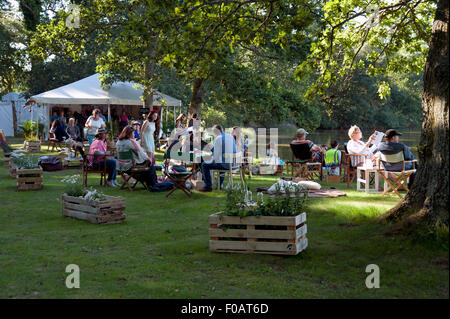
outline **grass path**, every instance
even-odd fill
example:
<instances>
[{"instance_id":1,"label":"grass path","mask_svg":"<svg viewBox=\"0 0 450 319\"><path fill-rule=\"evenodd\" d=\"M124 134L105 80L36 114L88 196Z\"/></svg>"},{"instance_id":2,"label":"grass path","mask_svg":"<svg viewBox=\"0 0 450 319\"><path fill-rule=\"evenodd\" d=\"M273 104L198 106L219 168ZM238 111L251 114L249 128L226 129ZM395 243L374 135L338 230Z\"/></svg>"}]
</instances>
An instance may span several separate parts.
<instances>
[{"instance_id":1,"label":"grass path","mask_svg":"<svg viewBox=\"0 0 450 319\"><path fill-rule=\"evenodd\" d=\"M218 211L223 204L225 193L216 191L205 194L195 192L190 200L179 190L166 200L165 193L135 192L99 187L99 176L89 175L88 183L110 195L126 197L128 217L124 223L115 225L95 225L81 221L62 217L60 196L63 192L62 177L81 172L76 169L44 173L44 187L41 191L16 192L16 180L9 177L7 166L0 167L0 298L449 298L448 250L407 238L383 236L388 226L375 223L375 218L397 203L398 199L362 193L347 189L344 184L331 185L346 191L348 196L339 198L309 199L307 214L309 248L296 256L253 255L218 253L210 253L208 247L208 216ZM81 275L81 289L67 289L65 285L65 267L69 264L79 264ZM365 285L365 269L368 264L377 264L380 268L380 289L367 289ZM275 181L276 177L258 176L251 180L250 187L269 186Z\"/></svg>"}]
</instances>

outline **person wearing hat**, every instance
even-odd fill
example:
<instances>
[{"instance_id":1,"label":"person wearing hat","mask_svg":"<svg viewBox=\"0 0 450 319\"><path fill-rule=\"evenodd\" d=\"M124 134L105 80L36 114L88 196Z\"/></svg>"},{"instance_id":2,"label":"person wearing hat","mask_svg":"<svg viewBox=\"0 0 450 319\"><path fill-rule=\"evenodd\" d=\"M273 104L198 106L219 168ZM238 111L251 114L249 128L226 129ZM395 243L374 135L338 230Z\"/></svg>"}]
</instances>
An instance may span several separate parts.
<instances>
[{"instance_id":1,"label":"person wearing hat","mask_svg":"<svg viewBox=\"0 0 450 319\"><path fill-rule=\"evenodd\" d=\"M103 169L104 164L105 166L104 156L109 155L107 151L107 132L105 128L98 128L94 137L94 140L90 146L88 159L89 161L89 165L97 169ZM106 161L106 167L108 174L107 180L106 182L107 186L115 187L120 185L116 182L117 172L116 168L117 166L117 160L108 158ZM93 156L94 154L99 156Z\"/></svg>"},{"instance_id":2,"label":"person wearing hat","mask_svg":"<svg viewBox=\"0 0 450 319\"><path fill-rule=\"evenodd\" d=\"M379 144L377 150L383 154L388 155L396 154L403 151L404 159L405 161L414 160L414 156L408 147L404 144L399 142L399 137L403 134L394 129L389 129L385 132L385 136L386 141ZM389 164L391 163L386 163L385 168L388 171L401 171L402 167L401 163ZM413 163L405 163L405 170L413 169ZM412 183L410 177L410 183Z\"/></svg>"},{"instance_id":3,"label":"person wearing hat","mask_svg":"<svg viewBox=\"0 0 450 319\"><path fill-rule=\"evenodd\" d=\"M138 141L139 140L141 139L140 134L141 129L140 122L138 121L134 121L132 122L132 126L134 129L134 139Z\"/></svg>"},{"instance_id":4,"label":"person wearing hat","mask_svg":"<svg viewBox=\"0 0 450 319\"><path fill-rule=\"evenodd\" d=\"M306 140L306 135L309 134L305 129L301 128L299 128L296 132L296 139L292 140L291 143L300 144L308 144L310 149L312 153L313 159L315 161L321 161L321 150L319 146L314 144L311 140Z\"/></svg>"}]
</instances>

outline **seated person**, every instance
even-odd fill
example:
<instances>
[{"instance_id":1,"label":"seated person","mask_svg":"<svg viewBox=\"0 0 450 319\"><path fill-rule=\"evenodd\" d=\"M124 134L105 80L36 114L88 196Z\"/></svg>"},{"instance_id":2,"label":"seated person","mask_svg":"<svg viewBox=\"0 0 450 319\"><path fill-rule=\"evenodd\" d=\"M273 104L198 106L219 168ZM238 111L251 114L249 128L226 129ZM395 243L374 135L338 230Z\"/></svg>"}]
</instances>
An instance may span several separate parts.
<instances>
[{"instance_id":1,"label":"seated person","mask_svg":"<svg viewBox=\"0 0 450 319\"><path fill-rule=\"evenodd\" d=\"M64 129L60 121L61 120L55 120L52 124L51 129L50 127L50 132L54 134L57 141L60 142L64 141L64 138L68 138L69 136Z\"/></svg>"},{"instance_id":2,"label":"seated person","mask_svg":"<svg viewBox=\"0 0 450 319\"><path fill-rule=\"evenodd\" d=\"M225 159L224 154L236 154L236 145L235 140L231 134L225 133L221 125L213 125L213 132L216 137L214 141L214 146L212 150L212 160L209 162L203 162L201 165L202 175L205 185L202 189L198 191L205 192L212 192L212 184L210 170L213 169L229 169L229 161L227 164L227 159ZM220 175L220 181L221 185L223 184L224 176Z\"/></svg>"},{"instance_id":3,"label":"seated person","mask_svg":"<svg viewBox=\"0 0 450 319\"><path fill-rule=\"evenodd\" d=\"M14 150L8 145L6 138L6 137L3 132L3 130L0 130L0 147L3 149L4 153L10 153Z\"/></svg>"},{"instance_id":4,"label":"seated person","mask_svg":"<svg viewBox=\"0 0 450 319\"><path fill-rule=\"evenodd\" d=\"M150 189L154 185L157 183L157 179L155 166L151 165L151 161L147 154L142 148L134 139L134 130L132 126L126 126L122 131L118 138L116 145L117 153L132 151L133 157L136 164L141 165L146 165L150 167L150 169L144 171L136 178L143 183ZM125 172L132 168L132 160L120 160L119 158L118 162L120 170Z\"/></svg>"},{"instance_id":5,"label":"seated person","mask_svg":"<svg viewBox=\"0 0 450 319\"><path fill-rule=\"evenodd\" d=\"M414 156L408 147L404 144L399 142L399 138L402 134L394 129L390 129L385 132L385 136L386 142L380 143L377 149L380 152L386 155L390 155L400 153L398 152L403 152L404 158L405 161L414 160ZM384 167L386 171L402 171L402 163L385 163ZM416 173L414 173L410 176L408 184L409 189L414 180ZM413 169L413 163L409 162L410 163L405 163L405 170Z\"/></svg>"},{"instance_id":6,"label":"seated person","mask_svg":"<svg viewBox=\"0 0 450 319\"><path fill-rule=\"evenodd\" d=\"M376 161L376 157L374 155L374 148L369 148L372 142L375 138L372 134L366 144L362 140L362 133L360 129L355 125L348 130L348 135L350 139L347 145L347 150L349 154L361 154L366 156L366 158L370 158L374 163ZM351 162L351 166L355 167L364 165L364 162L357 158L352 157Z\"/></svg>"},{"instance_id":7,"label":"seated person","mask_svg":"<svg viewBox=\"0 0 450 319\"><path fill-rule=\"evenodd\" d=\"M325 152L325 166L328 175L340 175L339 168L340 170L341 157L341 153L338 149L339 145L337 141L336 140L332 140L330 144L331 148Z\"/></svg>"},{"instance_id":8,"label":"seated person","mask_svg":"<svg viewBox=\"0 0 450 319\"><path fill-rule=\"evenodd\" d=\"M305 143L309 145L312 155L312 157L313 161L317 162L321 162L322 160L322 155L320 147L316 145L311 141L310 140L306 140L306 135L309 134L305 129L301 128L299 128L296 132L296 139L292 140L291 143L300 144L305 144Z\"/></svg>"},{"instance_id":9,"label":"seated person","mask_svg":"<svg viewBox=\"0 0 450 319\"><path fill-rule=\"evenodd\" d=\"M99 170L103 169L105 164L104 160L104 156L97 156L95 157L91 155L109 155L107 151L107 136L105 128L99 128L96 135L94 136L94 140L89 149L89 155L88 157L89 161L89 165ZM116 169L117 165L117 159L106 159L106 168L108 172L108 176L106 182L107 186L115 187L119 185L116 180L117 173Z\"/></svg>"},{"instance_id":10,"label":"seated person","mask_svg":"<svg viewBox=\"0 0 450 319\"><path fill-rule=\"evenodd\" d=\"M75 124L75 118L70 118L69 120L69 124L66 129L66 132L69 137L70 138L75 141L81 142L83 141L81 137L79 126Z\"/></svg>"},{"instance_id":11,"label":"seated person","mask_svg":"<svg viewBox=\"0 0 450 319\"><path fill-rule=\"evenodd\" d=\"M132 124L132 126L134 130L134 139L136 140L140 140L141 136L140 138L140 133L141 129L140 122L138 121L133 121Z\"/></svg>"}]
</instances>

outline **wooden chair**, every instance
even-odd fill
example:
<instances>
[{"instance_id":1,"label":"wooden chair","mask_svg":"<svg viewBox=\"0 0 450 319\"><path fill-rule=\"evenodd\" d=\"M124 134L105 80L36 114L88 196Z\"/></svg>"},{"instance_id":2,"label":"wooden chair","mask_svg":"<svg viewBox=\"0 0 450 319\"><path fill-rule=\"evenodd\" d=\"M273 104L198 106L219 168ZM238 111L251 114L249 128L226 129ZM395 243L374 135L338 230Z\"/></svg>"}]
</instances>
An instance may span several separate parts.
<instances>
[{"instance_id":1,"label":"wooden chair","mask_svg":"<svg viewBox=\"0 0 450 319\"><path fill-rule=\"evenodd\" d=\"M415 166L418 160L404 160L404 155L402 150L401 152L394 154L387 155L380 152L380 157L378 162L379 174L384 180L384 191L382 194L383 196L387 194L397 194L400 198L404 198L399 192L400 189L406 190L408 192L407 182L409 177L416 172ZM385 169L386 164L395 165L396 163L398 167L401 163L401 170L397 170L393 171ZM405 171L405 163L413 163L413 168ZM383 168L381 168L381 164L383 164Z\"/></svg>"},{"instance_id":2,"label":"wooden chair","mask_svg":"<svg viewBox=\"0 0 450 319\"><path fill-rule=\"evenodd\" d=\"M290 143L290 146L292 154L292 160L286 162L286 171L289 176L289 166L291 166L291 177L301 177L313 181L316 175L322 181L322 162L313 162L313 155L308 144L306 143Z\"/></svg>"},{"instance_id":3,"label":"wooden chair","mask_svg":"<svg viewBox=\"0 0 450 319\"><path fill-rule=\"evenodd\" d=\"M57 151L58 151L64 148L64 142L58 141L56 138L54 133L50 132L49 131L49 136L48 149L49 152L50 148L51 147L52 147L51 151L54 151L55 147Z\"/></svg>"},{"instance_id":4,"label":"wooden chair","mask_svg":"<svg viewBox=\"0 0 450 319\"><path fill-rule=\"evenodd\" d=\"M150 168L146 166L142 165L137 165L134 159L133 152L130 148L130 150L123 152L117 152L117 159L120 161L131 161L132 165L131 168L125 171L119 170L118 173L122 178L123 183L120 189L127 187L129 191L133 191L136 187L138 183L142 184L144 188L142 189L148 190L148 187L141 181L140 175L145 172L150 170Z\"/></svg>"},{"instance_id":5,"label":"wooden chair","mask_svg":"<svg viewBox=\"0 0 450 319\"><path fill-rule=\"evenodd\" d=\"M341 176L343 177L343 181L347 181L347 187L350 188L352 183L356 178L357 174L357 168L359 163L364 163L366 156L362 154L351 154L345 153L343 152L341 156L341 170L345 170L343 175L341 171Z\"/></svg>"},{"instance_id":6,"label":"wooden chair","mask_svg":"<svg viewBox=\"0 0 450 319\"><path fill-rule=\"evenodd\" d=\"M175 187L167 193L166 197L170 196L175 190L179 189L183 191L189 198L192 194L191 190L186 187L186 182L191 179L193 175L193 171L181 172L177 172L169 170L171 158L170 153L171 147L169 147L165 153L164 158L164 167L163 174L171 181L175 184ZM179 150L178 155L183 155Z\"/></svg>"},{"instance_id":7,"label":"wooden chair","mask_svg":"<svg viewBox=\"0 0 450 319\"><path fill-rule=\"evenodd\" d=\"M212 180L212 184L215 184L215 179L217 179L217 185L216 189L221 190L220 179L220 173L228 175L228 185L233 186L233 174L239 174L242 185L244 185L244 172L242 168L242 163L240 163L242 158L240 153L233 154L224 154L225 162L227 165L226 169L210 169Z\"/></svg>"},{"instance_id":8,"label":"wooden chair","mask_svg":"<svg viewBox=\"0 0 450 319\"><path fill-rule=\"evenodd\" d=\"M105 185L106 185L106 156L104 155L89 155L85 153L82 147L78 146L76 149L80 154L81 155L83 160L82 165L82 174L83 186L87 188L87 175L91 173L100 174L100 186ZM97 169L93 166L89 166L89 162L88 157L90 156L94 156L93 161L95 162L97 157L103 156L104 157L103 162L104 160L103 169Z\"/></svg>"}]
</instances>

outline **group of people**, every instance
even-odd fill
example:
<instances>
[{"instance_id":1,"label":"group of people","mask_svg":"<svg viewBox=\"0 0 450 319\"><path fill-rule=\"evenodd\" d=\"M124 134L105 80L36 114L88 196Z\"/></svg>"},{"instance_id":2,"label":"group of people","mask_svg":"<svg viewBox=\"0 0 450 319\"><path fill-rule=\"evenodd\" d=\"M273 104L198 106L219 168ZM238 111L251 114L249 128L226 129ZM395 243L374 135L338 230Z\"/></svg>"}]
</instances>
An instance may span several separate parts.
<instances>
[{"instance_id":1,"label":"group of people","mask_svg":"<svg viewBox=\"0 0 450 319\"><path fill-rule=\"evenodd\" d=\"M368 160L373 166L380 158L380 154L390 155L402 152L405 161L414 160L414 156L409 148L404 143L400 143L399 137L403 134L394 129L388 129L384 135L385 141L374 145L375 137L374 133L370 136L367 142L362 141L362 130L356 125L350 127L348 134L350 140L346 143L345 147L348 154L360 154L364 157L351 157L351 164L353 167L364 166ZM301 128L297 130L297 134L296 139L291 143L304 143L308 144L314 161L322 162L321 154L324 154L324 161L327 174L332 175L340 175L340 166L342 154L340 150L338 141L332 140L330 144L330 148L324 152L322 148L311 141L306 139L307 131ZM383 163L385 171L401 171L402 167L401 163ZM413 169L413 164L409 162L405 164L405 170ZM415 174L411 174L408 186L411 186L414 180Z\"/></svg>"}]
</instances>

